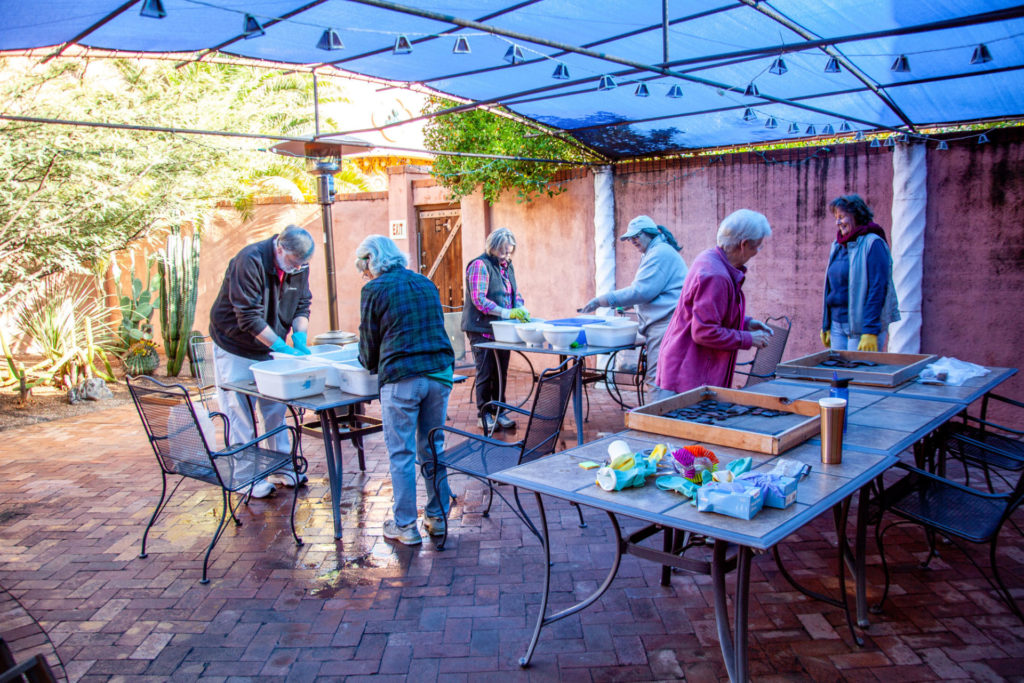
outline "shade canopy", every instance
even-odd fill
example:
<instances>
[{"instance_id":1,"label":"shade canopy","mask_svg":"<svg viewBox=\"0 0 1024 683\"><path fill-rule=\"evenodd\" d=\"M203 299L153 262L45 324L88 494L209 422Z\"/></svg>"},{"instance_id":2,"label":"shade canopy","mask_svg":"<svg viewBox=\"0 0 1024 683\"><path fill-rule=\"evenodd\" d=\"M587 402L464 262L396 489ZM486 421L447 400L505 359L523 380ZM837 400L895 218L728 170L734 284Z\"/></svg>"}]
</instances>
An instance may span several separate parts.
<instances>
[{"instance_id":1,"label":"shade canopy","mask_svg":"<svg viewBox=\"0 0 1024 683\"><path fill-rule=\"evenodd\" d=\"M472 105L503 105L517 114L561 131L612 160L705 148L885 129L912 132L934 125L1017 117L1024 114L1024 5L987 0L636 0L407 0L402 4L379 0L38 0L0 3L0 50L65 49L70 45L138 53L188 52L184 59L206 58L208 51L306 67L322 65L389 81L421 85Z\"/></svg>"}]
</instances>

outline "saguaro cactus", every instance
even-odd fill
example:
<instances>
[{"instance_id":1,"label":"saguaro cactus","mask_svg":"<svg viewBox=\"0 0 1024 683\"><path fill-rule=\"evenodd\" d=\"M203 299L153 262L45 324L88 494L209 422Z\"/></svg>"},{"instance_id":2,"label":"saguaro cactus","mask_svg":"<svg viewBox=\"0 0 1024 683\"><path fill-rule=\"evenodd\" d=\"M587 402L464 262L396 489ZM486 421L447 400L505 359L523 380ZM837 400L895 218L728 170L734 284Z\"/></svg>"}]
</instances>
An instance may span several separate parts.
<instances>
[{"instance_id":1,"label":"saguaro cactus","mask_svg":"<svg viewBox=\"0 0 1024 683\"><path fill-rule=\"evenodd\" d=\"M196 303L199 268L200 244L198 236L183 237L176 231L167 237L166 248L159 251L157 259L160 275L160 297L159 301L161 326L167 360L167 376L177 376L187 355L188 343L193 324Z\"/></svg>"}]
</instances>

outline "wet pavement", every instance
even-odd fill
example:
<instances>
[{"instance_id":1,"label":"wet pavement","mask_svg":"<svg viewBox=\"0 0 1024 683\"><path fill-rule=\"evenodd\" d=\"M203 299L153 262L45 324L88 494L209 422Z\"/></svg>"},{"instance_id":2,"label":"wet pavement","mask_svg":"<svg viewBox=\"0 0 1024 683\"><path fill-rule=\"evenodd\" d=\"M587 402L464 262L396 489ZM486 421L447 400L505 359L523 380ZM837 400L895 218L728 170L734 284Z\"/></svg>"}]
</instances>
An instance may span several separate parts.
<instances>
[{"instance_id":1,"label":"wet pavement","mask_svg":"<svg viewBox=\"0 0 1024 683\"><path fill-rule=\"evenodd\" d=\"M203 555L219 515L220 493L190 480L182 485L150 535L147 559L138 559L141 534L159 496L160 473L132 406L3 432L0 480L0 634L9 640L20 657L39 650L71 680L355 680L371 676L376 680L724 680L708 577L676 574L670 588L659 586L660 567L626 556L613 588L590 609L545 629L531 667L519 669L541 599L541 552L538 542L499 499L485 518L486 488L461 476L451 480L459 500L453 508L448 547L440 552L429 542L412 549L383 540L379 532L390 513L391 491L382 436L367 439L367 472L358 472L353 449L346 447L342 541L333 540L323 447L306 437L311 482L300 491L295 523L306 544L297 548L288 528L289 489L279 486L276 496L241 507L242 527L228 529L212 554L209 586L199 585ZM755 556L751 581L751 675L758 680L1021 680L1024 669L1024 628L959 551L945 545L929 571L916 568L926 551L923 533L899 529L890 534L895 581L886 613L873 617L862 648L853 643L840 610L804 597L786 584L768 555ZM586 595L601 582L614 556L605 516L590 510L584 530L570 505L551 502L548 517L553 530L552 607L559 610ZM834 591L835 531L827 514L781 544L787 568L813 587ZM591 387L586 437L623 428L623 413L600 387ZM1024 587L1024 537L1009 525L1003 532L1000 560L1008 584ZM453 392L448 416L454 426L475 431L475 410L465 384ZM876 550L869 541L869 598L877 599L883 582ZM511 396L526 393L526 377L514 372ZM562 444L576 443L570 410Z\"/></svg>"}]
</instances>

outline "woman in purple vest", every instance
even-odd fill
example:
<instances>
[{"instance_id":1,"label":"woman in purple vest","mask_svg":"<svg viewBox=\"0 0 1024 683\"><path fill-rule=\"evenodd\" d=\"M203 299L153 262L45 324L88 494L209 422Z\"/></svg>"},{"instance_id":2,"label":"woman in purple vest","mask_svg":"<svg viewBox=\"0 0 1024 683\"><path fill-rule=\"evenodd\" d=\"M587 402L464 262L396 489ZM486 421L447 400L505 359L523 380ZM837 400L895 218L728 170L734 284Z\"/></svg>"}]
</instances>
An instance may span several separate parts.
<instances>
[{"instance_id":1,"label":"woman in purple vest","mask_svg":"<svg viewBox=\"0 0 1024 683\"><path fill-rule=\"evenodd\" d=\"M510 353L506 351L477 350L477 344L493 341L491 321L512 319L529 320L529 313L524 307L523 298L517 287L512 259L516 246L515 236L508 228L498 228L486 238L484 253L471 261L466 268L466 287L462 321L462 329L467 332L472 347L476 373L476 400L479 425L487 435L498 429L514 429L517 424L505 414L494 414L483 407L490 401L504 401L503 391L506 381Z\"/></svg>"}]
</instances>

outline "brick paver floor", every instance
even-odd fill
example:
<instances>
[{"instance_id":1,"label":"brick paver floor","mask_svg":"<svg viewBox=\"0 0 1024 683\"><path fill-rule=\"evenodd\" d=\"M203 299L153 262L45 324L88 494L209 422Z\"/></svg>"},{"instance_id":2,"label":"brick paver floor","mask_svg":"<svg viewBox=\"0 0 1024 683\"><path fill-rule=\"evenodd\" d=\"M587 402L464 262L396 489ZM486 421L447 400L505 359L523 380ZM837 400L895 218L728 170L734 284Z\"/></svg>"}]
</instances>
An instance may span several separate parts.
<instances>
[{"instance_id":1,"label":"brick paver floor","mask_svg":"<svg viewBox=\"0 0 1024 683\"><path fill-rule=\"evenodd\" d=\"M210 586L198 584L203 553L216 522L220 492L187 481L151 533L148 559L138 559L140 536L159 494L159 472L132 406L3 432L0 477L0 630L22 654L40 649L55 659L32 617L45 629L71 680L357 680L374 675L375 680L719 680L726 677L716 635L709 578L677 574L669 588L659 586L660 568L627 556L612 589L587 611L545 629L531 667L522 671L516 664L528 641L540 599L540 545L500 501L486 519L484 488L461 477L452 480L459 499L453 510L448 548L440 553L430 543L411 549L383 541L379 530L389 514L391 492L382 437L368 439L368 471L357 473L348 447L343 497L344 539L333 541L322 447L307 438L311 482L300 493L297 521L306 545L295 547L287 526L288 489L241 509L242 527L228 529L213 554ZM750 648L752 677L759 680L987 680L1024 678L1024 628L959 552L947 547L927 571L915 567L927 549L921 532L896 530L891 537L894 586L886 613L874 617L862 648L853 645L841 611L799 595L782 578L768 554L753 562ZM603 515L590 511L586 530L578 528L574 509L552 502L554 609L587 595L601 581L612 559L611 535ZM835 531L828 514L790 538L781 547L788 567L811 587L834 590ZM587 438L622 428L622 413L600 390L591 389ZM1006 528L1000 557L1009 583L1024 587L1024 540L1016 528ZM465 384L454 391L449 412L452 425L475 430L475 412ZM876 599L882 586L876 548L869 542L869 590ZM523 377L516 375L511 394L525 392ZM571 419L563 436L574 443Z\"/></svg>"}]
</instances>

